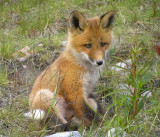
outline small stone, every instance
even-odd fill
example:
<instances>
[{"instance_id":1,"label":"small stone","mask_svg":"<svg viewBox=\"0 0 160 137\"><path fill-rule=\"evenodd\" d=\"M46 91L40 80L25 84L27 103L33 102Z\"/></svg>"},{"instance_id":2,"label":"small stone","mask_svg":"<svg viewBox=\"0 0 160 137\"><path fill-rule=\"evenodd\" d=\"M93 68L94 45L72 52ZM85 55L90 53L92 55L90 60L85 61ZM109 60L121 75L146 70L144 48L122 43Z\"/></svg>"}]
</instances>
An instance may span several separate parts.
<instances>
[{"instance_id":1,"label":"small stone","mask_svg":"<svg viewBox=\"0 0 160 137\"><path fill-rule=\"evenodd\" d=\"M32 52L29 46L25 46L24 48L19 51L19 54L20 52L23 56L24 57L16 58L21 62L22 62L29 58L33 53L33 50ZM14 54L15 57L18 55Z\"/></svg>"},{"instance_id":2,"label":"small stone","mask_svg":"<svg viewBox=\"0 0 160 137\"><path fill-rule=\"evenodd\" d=\"M37 46L42 47L43 47L43 45L45 44L41 43Z\"/></svg>"},{"instance_id":3,"label":"small stone","mask_svg":"<svg viewBox=\"0 0 160 137\"><path fill-rule=\"evenodd\" d=\"M69 131L71 132L66 132L51 134L53 135L45 136L46 137L82 137L80 133L77 131Z\"/></svg>"},{"instance_id":4,"label":"small stone","mask_svg":"<svg viewBox=\"0 0 160 137\"><path fill-rule=\"evenodd\" d=\"M30 51L30 47L29 46L25 46L24 48L20 50L21 53L26 54Z\"/></svg>"},{"instance_id":5,"label":"small stone","mask_svg":"<svg viewBox=\"0 0 160 137\"><path fill-rule=\"evenodd\" d=\"M8 6L9 3L7 2L5 2L5 7Z\"/></svg>"},{"instance_id":6,"label":"small stone","mask_svg":"<svg viewBox=\"0 0 160 137\"><path fill-rule=\"evenodd\" d=\"M124 94L124 95L132 95L131 92L134 93L134 88L130 86L130 89L127 84L119 84L119 86L117 88L121 90L124 90L120 92L120 94ZM148 98L150 98L152 96L152 93L150 91L146 91L145 92L141 94L141 97L144 97L144 96ZM130 91L132 91L130 92Z\"/></svg>"},{"instance_id":7,"label":"small stone","mask_svg":"<svg viewBox=\"0 0 160 137\"><path fill-rule=\"evenodd\" d=\"M144 97L145 95L148 99L149 98L153 95L152 94L150 91L147 91L142 94L140 95Z\"/></svg>"},{"instance_id":8,"label":"small stone","mask_svg":"<svg viewBox=\"0 0 160 137\"><path fill-rule=\"evenodd\" d=\"M126 132L121 129L123 128L118 128L117 133L116 130L117 129L113 128L111 129L107 132L107 133L106 137L127 137L128 136Z\"/></svg>"},{"instance_id":9,"label":"small stone","mask_svg":"<svg viewBox=\"0 0 160 137\"><path fill-rule=\"evenodd\" d=\"M67 41L63 41L62 44L62 46L66 46L68 42Z\"/></svg>"},{"instance_id":10,"label":"small stone","mask_svg":"<svg viewBox=\"0 0 160 137\"><path fill-rule=\"evenodd\" d=\"M128 65L131 65L132 63L131 59L129 59L124 62Z\"/></svg>"},{"instance_id":11,"label":"small stone","mask_svg":"<svg viewBox=\"0 0 160 137\"><path fill-rule=\"evenodd\" d=\"M126 60L127 61L117 63L117 64L110 69L117 71L122 71L124 67L124 69L126 69L131 67L131 62L132 64L131 59L130 59Z\"/></svg>"},{"instance_id":12,"label":"small stone","mask_svg":"<svg viewBox=\"0 0 160 137\"><path fill-rule=\"evenodd\" d=\"M27 68L27 66L25 65L21 65L24 67L22 68Z\"/></svg>"},{"instance_id":13,"label":"small stone","mask_svg":"<svg viewBox=\"0 0 160 137\"><path fill-rule=\"evenodd\" d=\"M112 69L116 71L120 71L124 69L123 68L126 68L126 64L121 62L117 63L115 67L112 67ZM121 68L119 68L120 66Z\"/></svg>"},{"instance_id":14,"label":"small stone","mask_svg":"<svg viewBox=\"0 0 160 137\"><path fill-rule=\"evenodd\" d=\"M119 84L119 86L117 88L124 91L119 92L121 93L119 94L129 95L133 95L129 92L131 91L133 93L134 92L134 88L132 87L129 88L127 84Z\"/></svg>"}]
</instances>

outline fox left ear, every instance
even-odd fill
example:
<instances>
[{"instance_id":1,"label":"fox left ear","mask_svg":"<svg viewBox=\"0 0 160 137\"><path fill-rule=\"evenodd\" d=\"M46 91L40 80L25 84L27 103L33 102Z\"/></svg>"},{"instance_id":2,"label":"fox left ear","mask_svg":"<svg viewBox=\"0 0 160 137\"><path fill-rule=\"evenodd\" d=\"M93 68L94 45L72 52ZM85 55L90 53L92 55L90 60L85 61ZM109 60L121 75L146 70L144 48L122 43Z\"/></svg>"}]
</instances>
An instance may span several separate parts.
<instances>
[{"instance_id":1,"label":"fox left ear","mask_svg":"<svg viewBox=\"0 0 160 137\"><path fill-rule=\"evenodd\" d=\"M100 17L100 25L103 29L108 30L112 29L114 25L115 20L116 12L117 11L114 10L110 11L106 13Z\"/></svg>"},{"instance_id":2,"label":"fox left ear","mask_svg":"<svg viewBox=\"0 0 160 137\"><path fill-rule=\"evenodd\" d=\"M87 21L85 17L78 11L73 11L70 16L69 21L69 30L72 32L77 31L79 33L83 32L87 26Z\"/></svg>"}]
</instances>

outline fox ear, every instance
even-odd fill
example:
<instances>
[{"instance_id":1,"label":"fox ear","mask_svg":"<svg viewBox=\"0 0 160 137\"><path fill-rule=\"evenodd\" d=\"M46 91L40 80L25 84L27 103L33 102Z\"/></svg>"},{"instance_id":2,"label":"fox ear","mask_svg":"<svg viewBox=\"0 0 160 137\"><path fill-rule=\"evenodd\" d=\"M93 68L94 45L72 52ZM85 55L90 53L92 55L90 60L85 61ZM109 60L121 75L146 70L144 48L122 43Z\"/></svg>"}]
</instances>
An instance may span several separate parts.
<instances>
[{"instance_id":1,"label":"fox ear","mask_svg":"<svg viewBox=\"0 0 160 137\"><path fill-rule=\"evenodd\" d=\"M117 11L114 10L110 11L106 13L100 17L100 25L103 29L108 30L112 29L114 25L115 20L116 12Z\"/></svg>"},{"instance_id":2,"label":"fox ear","mask_svg":"<svg viewBox=\"0 0 160 137\"><path fill-rule=\"evenodd\" d=\"M85 17L79 12L77 11L73 11L70 16L69 21L69 28L71 32L76 31L80 32L84 31L84 30L87 26L87 21Z\"/></svg>"}]
</instances>

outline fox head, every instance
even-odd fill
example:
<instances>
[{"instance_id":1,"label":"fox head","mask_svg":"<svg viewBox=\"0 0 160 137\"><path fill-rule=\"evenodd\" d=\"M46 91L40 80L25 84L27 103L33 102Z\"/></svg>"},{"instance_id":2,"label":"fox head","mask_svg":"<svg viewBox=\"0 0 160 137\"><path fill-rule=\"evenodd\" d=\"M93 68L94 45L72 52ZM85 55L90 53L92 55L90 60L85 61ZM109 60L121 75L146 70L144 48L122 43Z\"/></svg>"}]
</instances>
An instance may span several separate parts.
<instances>
[{"instance_id":1,"label":"fox head","mask_svg":"<svg viewBox=\"0 0 160 137\"><path fill-rule=\"evenodd\" d=\"M114 25L115 18L115 14L116 14L114 10L112 10L99 17L91 18L85 18L81 13L77 11L73 11L70 16L69 21L69 38L67 47L71 49L74 56L95 66L101 66L105 61L105 57L106 53L110 46L110 44L112 40L112 29Z\"/></svg>"}]
</instances>

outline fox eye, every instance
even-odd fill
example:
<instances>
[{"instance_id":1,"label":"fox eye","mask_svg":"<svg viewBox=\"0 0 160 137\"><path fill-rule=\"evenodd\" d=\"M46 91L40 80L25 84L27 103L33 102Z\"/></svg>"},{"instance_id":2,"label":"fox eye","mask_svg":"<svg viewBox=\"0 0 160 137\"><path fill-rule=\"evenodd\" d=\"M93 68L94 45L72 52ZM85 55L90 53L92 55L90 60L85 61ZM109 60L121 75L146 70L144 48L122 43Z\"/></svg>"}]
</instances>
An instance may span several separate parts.
<instances>
[{"instance_id":1,"label":"fox eye","mask_svg":"<svg viewBox=\"0 0 160 137\"><path fill-rule=\"evenodd\" d=\"M103 47L108 43L105 43L101 42L101 47Z\"/></svg>"},{"instance_id":2,"label":"fox eye","mask_svg":"<svg viewBox=\"0 0 160 137\"><path fill-rule=\"evenodd\" d=\"M89 49L93 47L92 46L91 44L85 44L85 47Z\"/></svg>"}]
</instances>

